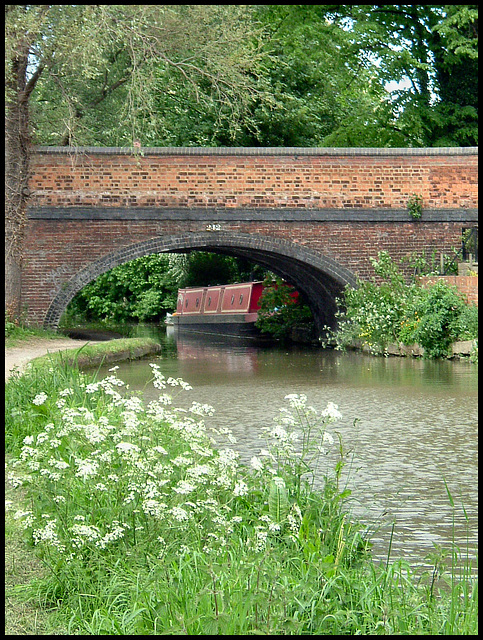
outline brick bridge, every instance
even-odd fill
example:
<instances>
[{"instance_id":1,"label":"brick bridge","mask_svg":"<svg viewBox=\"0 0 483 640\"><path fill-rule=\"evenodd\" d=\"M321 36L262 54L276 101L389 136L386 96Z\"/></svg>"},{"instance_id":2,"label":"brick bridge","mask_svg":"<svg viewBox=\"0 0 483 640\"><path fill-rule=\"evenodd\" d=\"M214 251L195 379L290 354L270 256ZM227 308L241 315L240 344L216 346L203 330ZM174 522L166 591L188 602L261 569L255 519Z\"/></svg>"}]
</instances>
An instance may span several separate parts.
<instances>
[{"instance_id":1,"label":"brick bridge","mask_svg":"<svg viewBox=\"0 0 483 640\"><path fill-rule=\"evenodd\" d=\"M159 252L213 251L246 258L264 266L286 279L306 295L319 328L334 321L335 298L347 283L355 286L357 277L364 279L374 275L369 258L386 249L396 261L412 253L451 253L452 247L460 248L462 229L477 223L477 148L383 149L279 148L147 148L134 153L132 149L110 148L61 148L37 148L32 159L31 194L26 233L26 257L22 274L22 302L29 323L56 328L66 306L80 289L109 269L143 255ZM422 196L424 209L421 220L413 220L408 213L408 199L412 193Z\"/></svg>"}]
</instances>

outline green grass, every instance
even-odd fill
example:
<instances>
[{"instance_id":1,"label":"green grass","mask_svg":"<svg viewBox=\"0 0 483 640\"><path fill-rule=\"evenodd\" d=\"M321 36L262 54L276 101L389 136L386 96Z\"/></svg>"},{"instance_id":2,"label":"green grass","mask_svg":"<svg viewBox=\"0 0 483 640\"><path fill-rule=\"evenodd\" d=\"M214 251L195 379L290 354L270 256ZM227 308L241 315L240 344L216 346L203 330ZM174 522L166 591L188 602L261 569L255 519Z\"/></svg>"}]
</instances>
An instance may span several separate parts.
<instances>
[{"instance_id":1,"label":"green grass","mask_svg":"<svg viewBox=\"0 0 483 640\"><path fill-rule=\"evenodd\" d=\"M69 366L75 366L83 369L113 362L129 359L134 359L160 351L160 346L154 339L148 338L125 338L107 341L97 344L87 344L79 348L68 349L38 357L31 361L33 366L39 367L46 366L50 367L55 366L63 367L65 364Z\"/></svg>"},{"instance_id":2,"label":"green grass","mask_svg":"<svg viewBox=\"0 0 483 640\"><path fill-rule=\"evenodd\" d=\"M40 559L47 571L28 583L9 587L8 597L35 605L48 614L46 625L72 635L264 634L279 635L400 635L477 634L477 581L464 558L452 545L447 568L440 553L435 557L433 570L417 576L405 561L388 563L374 563L363 527L352 517L347 501L350 492L339 484L346 457L342 442L332 436L332 424L340 415L333 404L320 416L306 404L306 397L291 394L276 426L265 429L267 454L244 466L218 432L216 449L212 444L209 423L211 408L194 404L190 411L177 410L169 400L175 394L189 392L189 385L180 380L165 379L159 367L153 366L153 383L161 397L145 407L140 395L130 395L114 372L99 382L94 375L82 373L61 358L54 367L40 364L6 384L6 426L9 481L19 485L18 498L9 516L21 528L25 546ZM321 445L335 462L320 491L314 489L312 465Z\"/></svg>"},{"instance_id":3,"label":"green grass","mask_svg":"<svg viewBox=\"0 0 483 640\"><path fill-rule=\"evenodd\" d=\"M38 328L29 328L15 325L12 323L6 322L5 331L5 347L7 348L16 346L36 338L47 339L56 339L64 337L53 331L49 331Z\"/></svg>"}]
</instances>

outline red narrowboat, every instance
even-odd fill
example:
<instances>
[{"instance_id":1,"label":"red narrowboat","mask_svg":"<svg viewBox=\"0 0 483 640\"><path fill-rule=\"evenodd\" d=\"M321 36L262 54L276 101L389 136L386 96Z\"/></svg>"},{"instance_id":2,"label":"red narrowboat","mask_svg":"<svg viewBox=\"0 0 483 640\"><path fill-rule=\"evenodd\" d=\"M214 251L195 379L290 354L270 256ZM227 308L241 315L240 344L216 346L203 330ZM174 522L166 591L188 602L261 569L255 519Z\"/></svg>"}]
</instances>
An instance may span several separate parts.
<instances>
[{"instance_id":1,"label":"red narrowboat","mask_svg":"<svg viewBox=\"0 0 483 640\"><path fill-rule=\"evenodd\" d=\"M258 333L255 325L258 315L259 303L263 288L263 283L258 281L252 282L205 287L198 287L179 289L176 312L169 318L169 324L195 331L207 333L222 333L230 335L254 335Z\"/></svg>"}]
</instances>

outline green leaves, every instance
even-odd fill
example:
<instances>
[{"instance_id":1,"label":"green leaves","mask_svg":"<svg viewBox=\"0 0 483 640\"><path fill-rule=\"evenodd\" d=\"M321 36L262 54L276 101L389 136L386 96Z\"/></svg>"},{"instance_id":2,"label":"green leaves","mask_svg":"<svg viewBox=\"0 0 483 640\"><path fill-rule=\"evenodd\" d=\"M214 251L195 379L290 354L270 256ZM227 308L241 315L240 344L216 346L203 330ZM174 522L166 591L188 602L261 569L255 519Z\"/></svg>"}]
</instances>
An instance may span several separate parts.
<instances>
[{"instance_id":1,"label":"green leaves","mask_svg":"<svg viewBox=\"0 0 483 640\"><path fill-rule=\"evenodd\" d=\"M284 481L280 478L275 478L270 484L268 502L269 514L273 521L279 524L284 522L289 511L290 507L287 490Z\"/></svg>"}]
</instances>

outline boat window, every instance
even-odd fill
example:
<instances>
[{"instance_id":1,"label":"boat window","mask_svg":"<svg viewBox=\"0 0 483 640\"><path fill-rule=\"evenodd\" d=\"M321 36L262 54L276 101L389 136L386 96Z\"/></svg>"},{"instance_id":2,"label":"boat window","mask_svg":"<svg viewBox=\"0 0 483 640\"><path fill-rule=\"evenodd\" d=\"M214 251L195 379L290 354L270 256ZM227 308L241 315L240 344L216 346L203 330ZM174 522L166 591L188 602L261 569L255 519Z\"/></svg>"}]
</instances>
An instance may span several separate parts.
<instances>
[{"instance_id":1,"label":"boat window","mask_svg":"<svg viewBox=\"0 0 483 640\"><path fill-rule=\"evenodd\" d=\"M241 305L243 301L243 294L241 294L240 297L239 301L239 305Z\"/></svg>"},{"instance_id":2,"label":"boat window","mask_svg":"<svg viewBox=\"0 0 483 640\"><path fill-rule=\"evenodd\" d=\"M185 304L185 308L189 307L188 306L188 299L186 299Z\"/></svg>"},{"instance_id":3,"label":"boat window","mask_svg":"<svg viewBox=\"0 0 483 640\"><path fill-rule=\"evenodd\" d=\"M196 308L198 308L199 304L199 298L196 298Z\"/></svg>"},{"instance_id":4,"label":"boat window","mask_svg":"<svg viewBox=\"0 0 483 640\"><path fill-rule=\"evenodd\" d=\"M211 306L211 295L208 299L208 307Z\"/></svg>"},{"instance_id":5,"label":"boat window","mask_svg":"<svg viewBox=\"0 0 483 640\"><path fill-rule=\"evenodd\" d=\"M235 296L233 293L231 300L231 305L232 305L234 304Z\"/></svg>"}]
</instances>

